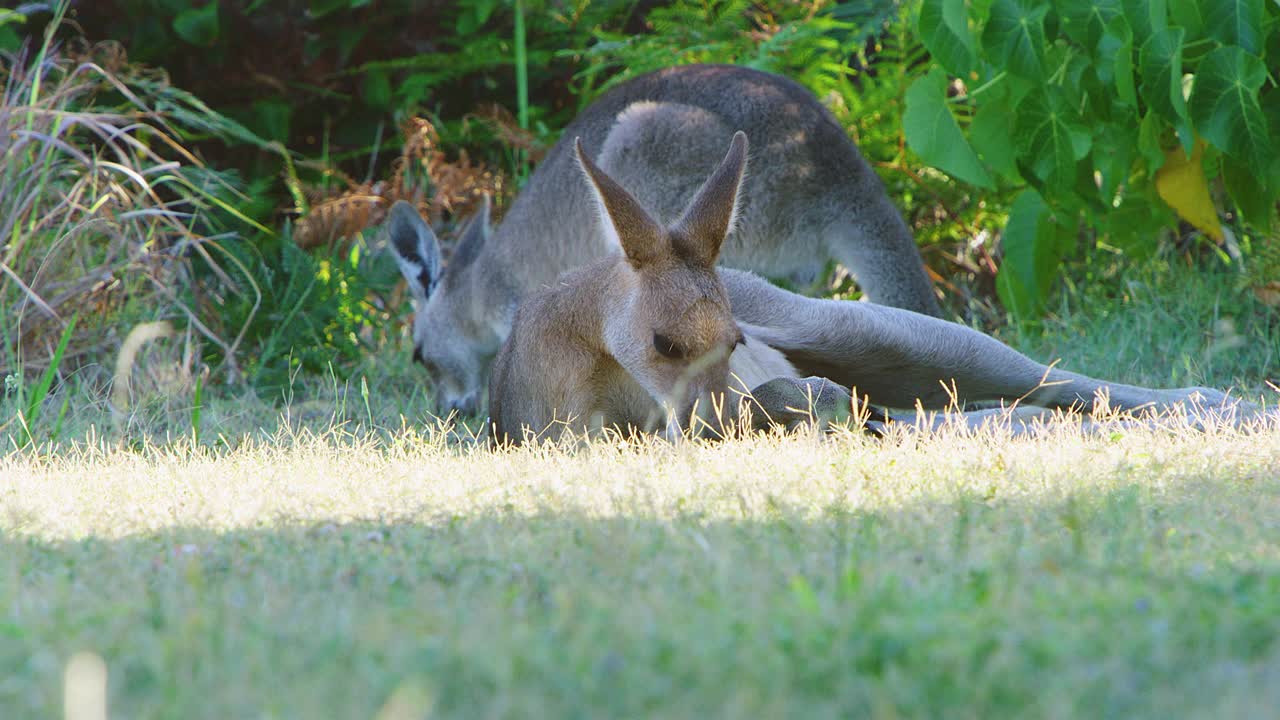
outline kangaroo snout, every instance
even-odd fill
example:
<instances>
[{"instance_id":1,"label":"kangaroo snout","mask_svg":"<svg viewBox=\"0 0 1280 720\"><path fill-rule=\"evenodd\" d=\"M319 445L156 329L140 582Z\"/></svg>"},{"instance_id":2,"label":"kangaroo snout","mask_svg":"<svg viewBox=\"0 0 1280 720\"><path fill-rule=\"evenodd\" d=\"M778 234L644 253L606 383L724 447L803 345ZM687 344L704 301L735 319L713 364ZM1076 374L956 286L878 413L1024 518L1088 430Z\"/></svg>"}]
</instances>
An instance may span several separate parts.
<instances>
[{"instance_id":1,"label":"kangaroo snout","mask_svg":"<svg viewBox=\"0 0 1280 720\"><path fill-rule=\"evenodd\" d=\"M443 398L439 405L446 413L455 412L460 415L467 416L474 415L478 412L479 406L478 397L477 393L470 393L456 398Z\"/></svg>"},{"instance_id":2,"label":"kangaroo snout","mask_svg":"<svg viewBox=\"0 0 1280 720\"><path fill-rule=\"evenodd\" d=\"M699 394L677 410L673 409L669 411L664 433L668 440L675 441L685 437L700 438L723 438L733 426L736 418L735 406L724 392L705 392Z\"/></svg>"},{"instance_id":3,"label":"kangaroo snout","mask_svg":"<svg viewBox=\"0 0 1280 720\"><path fill-rule=\"evenodd\" d=\"M736 405L729 396L727 378L727 363L722 361L716 363L699 377L690 382L678 383L674 394L665 405L668 411L665 433L670 440L681 435L702 438L724 437L736 418Z\"/></svg>"}]
</instances>

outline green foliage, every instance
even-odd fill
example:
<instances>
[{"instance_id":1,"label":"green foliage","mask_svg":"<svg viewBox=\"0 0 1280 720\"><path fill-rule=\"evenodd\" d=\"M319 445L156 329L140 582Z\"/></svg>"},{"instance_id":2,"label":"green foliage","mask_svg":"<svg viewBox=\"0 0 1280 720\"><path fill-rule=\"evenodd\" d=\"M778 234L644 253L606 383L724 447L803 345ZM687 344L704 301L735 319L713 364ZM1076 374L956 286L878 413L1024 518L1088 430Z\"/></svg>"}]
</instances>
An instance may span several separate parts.
<instances>
[{"instance_id":1,"label":"green foliage","mask_svg":"<svg viewBox=\"0 0 1280 720\"><path fill-rule=\"evenodd\" d=\"M210 2L202 7L193 7L182 10L174 19L172 25L176 34L189 44L205 47L211 47L217 40L219 35L218 2Z\"/></svg>"},{"instance_id":2,"label":"green foliage","mask_svg":"<svg viewBox=\"0 0 1280 720\"><path fill-rule=\"evenodd\" d=\"M732 63L786 75L811 88L820 97L841 87L852 72L846 61L898 14L897 2L837 5L825 3L750 2L746 0L711 0L707 2L678 1L651 9L644 18L652 32L638 33L600 29L596 34L596 42L584 55L587 65L580 76L594 80L605 73L615 73L605 87L633 76L672 65L692 63Z\"/></svg>"},{"instance_id":3,"label":"green foliage","mask_svg":"<svg viewBox=\"0 0 1280 720\"><path fill-rule=\"evenodd\" d=\"M53 387L53 382L65 355L75 329L77 318L73 316L68 323L63 332L45 370L27 398L23 398L24 392L20 382L18 387L19 405L25 407L19 417L21 428L27 444L36 443L35 431L43 406ZM56 442L59 431L69 404L69 395L64 395L64 400L53 427L50 431L50 439Z\"/></svg>"},{"instance_id":4,"label":"green foliage","mask_svg":"<svg viewBox=\"0 0 1280 720\"><path fill-rule=\"evenodd\" d=\"M1221 238L1212 190L1205 181L1219 178L1247 233L1269 231L1280 194L1280 115L1266 109L1280 107L1277 77L1266 72L1268 58L1274 63L1280 35L1280 5L1256 0L1173 0L1169 3L1110 0L1039 2L1012 0L967 4L961 0L924 0L915 26L937 64L959 80L960 90L950 97L944 79L932 74L913 85L907 115L907 141L925 162L970 185L984 186L988 172L1000 179L1003 191L1019 191L1004 239L1005 263L997 287L1005 305L1021 319L1040 314L1079 223L1109 245L1149 252L1158 230L1180 215L1216 240ZM1178 174L1160 172L1171 160L1177 160ZM1197 137L1207 144L1201 165Z\"/></svg>"},{"instance_id":5,"label":"green foliage","mask_svg":"<svg viewBox=\"0 0 1280 720\"><path fill-rule=\"evenodd\" d=\"M361 241L344 251L337 250L313 254L302 250L286 234L274 237L261 237L250 243L233 241L219 244L215 256L229 276L226 293L207 299L218 306L208 312L227 336L239 332L237 340L243 347L241 372L258 387L273 395L286 388L297 373L348 375L348 371L378 346L394 326L384 300L400 277L390 257L370 254ZM203 274L209 270L198 264L197 271Z\"/></svg>"},{"instance_id":6,"label":"green foliage","mask_svg":"<svg viewBox=\"0 0 1280 720\"><path fill-rule=\"evenodd\" d=\"M1010 210L1007 224L1004 230L1004 260L997 278L997 289L1008 308L1015 316L1024 317L1033 314L1039 308L1023 304L1029 298L1036 303L1044 302L1042 278L1052 277L1074 241L1074 230L1056 217L1035 189L1029 189L1018 195Z\"/></svg>"},{"instance_id":7,"label":"green foliage","mask_svg":"<svg viewBox=\"0 0 1280 720\"><path fill-rule=\"evenodd\" d=\"M173 80L257 136L277 142L303 155L346 167L351 176L367 175L371 164L385 167L401 141L393 122L412 113L430 113L447 141L478 137L463 118L483 104L496 103L514 108L520 104L519 76L528 83L523 97L536 98L521 115L529 126L543 134L569 121L575 108L568 93L576 68L572 51L587 46L597 26L625 24L633 3L617 0L565 4L542 0L507 2L496 0L389 0L375 4L369 0L223 0L101 0L79 6L78 22L94 37L121 40L135 59L165 69ZM231 148L206 147L218 165L236 167L253 177L275 176L280 169L278 153L248 154L234 148L244 139L220 136ZM479 157L507 162L513 171L521 164L495 143L477 149ZM320 181L327 176L302 169L304 179ZM283 198L283 188L277 185L268 191Z\"/></svg>"},{"instance_id":8,"label":"green foliage","mask_svg":"<svg viewBox=\"0 0 1280 720\"><path fill-rule=\"evenodd\" d=\"M927 75L915 81L907 91L905 111L902 122L906 140L920 154L934 159L937 166L953 176L980 187L987 188L992 187L992 179L964 138L955 118L945 104L933 102L933 97L944 94L947 80L941 68L936 68Z\"/></svg>"}]
</instances>

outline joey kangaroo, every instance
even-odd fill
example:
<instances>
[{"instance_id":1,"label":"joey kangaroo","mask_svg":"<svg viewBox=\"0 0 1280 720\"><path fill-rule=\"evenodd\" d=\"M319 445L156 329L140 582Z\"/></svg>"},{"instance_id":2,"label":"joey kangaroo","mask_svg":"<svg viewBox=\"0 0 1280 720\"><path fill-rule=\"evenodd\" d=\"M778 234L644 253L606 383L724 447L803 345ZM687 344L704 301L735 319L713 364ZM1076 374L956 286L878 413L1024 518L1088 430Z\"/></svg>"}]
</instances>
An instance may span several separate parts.
<instances>
[{"instance_id":1,"label":"joey kangaroo","mask_svg":"<svg viewBox=\"0 0 1280 720\"><path fill-rule=\"evenodd\" d=\"M408 204L397 204L392 210L387 229L415 303L414 356L429 370L444 408L475 412L489 365L506 338L519 300L554 281L564 272L619 251L613 236L602 230L589 189L583 185L570 141L576 137L599 155L591 159L626 185L659 224L673 223L716 162L736 129L746 131L753 145L752 172L743 183L737 212L742 222L722 241L720 263L775 278L813 280L832 258L849 268L872 301L933 315L940 312L909 229L886 196L882 184L830 113L801 85L780 76L734 66L696 65L670 68L630 80L604 94L578 116L534 173L491 236L486 208L474 219L447 267L443 267L436 235Z\"/></svg>"},{"instance_id":2,"label":"joey kangaroo","mask_svg":"<svg viewBox=\"0 0 1280 720\"><path fill-rule=\"evenodd\" d=\"M516 313L509 338L494 362L490 391L490 416L496 441L518 443L528 436L545 437L561 431L609 427L651 429L663 424L674 435L699 423L716 431L716 422L733 416L734 404L723 401L731 389L745 392L777 378L818 376L868 395L872 403L893 407L946 407L953 391L961 400L1010 400L1052 408L1087 407L1103 392L1114 409L1166 408L1184 402L1225 409L1235 402L1219 391L1202 388L1156 390L1102 381L1041 365L990 337L966 327L915 312L871 304L808 298L779 288L747 272L715 267L717 256L741 217L741 185L747 162L747 137L740 131L733 136L727 155L673 223L665 224L583 152L580 139L575 141L576 157L596 202L600 231L623 251L566 274L553 286L531 295Z\"/></svg>"},{"instance_id":3,"label":"joey kangaroo","mask_svg":"<svg viewBox=\"0 0 1280 720\"><path fill-rule=\"evenodd\" d=\"M580 140L575 141L576 157L598 202L601 227L624 251L562 276L556 286L529 297L517 312L509 338L494 362L490 393L490 416L496 438L520 442L527 427L537 433L555 432L556 427L651 427L661 408L673 435L697 412L705 421L728 391L730 354L745 341L715 267L723 242L734 226L740 186L747 160L746 134L734 134L728 154L674 223L666 227L583 153Z\"/></svg>"}]
</instances>

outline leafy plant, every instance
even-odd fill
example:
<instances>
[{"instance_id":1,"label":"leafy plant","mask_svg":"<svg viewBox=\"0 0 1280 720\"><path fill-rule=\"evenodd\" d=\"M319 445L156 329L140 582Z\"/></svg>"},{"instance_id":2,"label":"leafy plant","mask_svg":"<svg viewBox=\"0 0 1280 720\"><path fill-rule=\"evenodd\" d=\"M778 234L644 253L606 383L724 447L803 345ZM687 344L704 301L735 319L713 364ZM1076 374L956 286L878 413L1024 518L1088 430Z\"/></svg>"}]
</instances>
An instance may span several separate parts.
<instances>
[{"instance_id":1,"label":"leafy plant","mask_svg":"<svg viewBox=\"0 0 1280 720\"><path fill-rule=\"evenodd\" d=\"M242 354L242 372L256 387L274 393L287 386L297 372L316 374L337 373L340 377L382 343L383 335L393 328L388 307L380 300L389 296L400 275L388 255L371 255L363 244L312 253L300 249L287 232L255 243L235 242L220 243L211 254L221 265L229 281L208 287L202 297L205 314L219 331L229 334L238 331L237 342L248 350ZM212 270L198 264L195 271L202 275Z\"/></svg>"},{"instance_id":2,"label":"leafy plant","mask_svg":"<svg viewBox=\"0 0 1280 720\"><path fill-rule=\"evenodd\" d=\"M49 361L39 380L31 391L30 397L26 397L20 382L18 386L18 404L23 408L18 419L27 444L33 444L37 441L34 431L46 399L53 388L53 383L75 329L77 318L73 316L67 324ZM69 405L70 394L66 394L50 434L51 439L56 440Z\"/></svg>"},{"instance_id":3,"label":"leafy plant","mask_svg":"<svg viewBox=\"0 0 1280 720\"><path fill-rule=\"evenodd\" d=\"M1236 210L1257 237L1272 229L1280 193L1280 92L1275 75L1267 73L1265 59L1280 57L1280 5L1259 0L1104 0L1040 2L1005 0L967 4L962 0L923 0L916 27L937 66L909 89L905 122L907 143L924 161L967 184L996 193L1017 189L1003 238L1004 260L996 284L1001 299L1017 318L1039 315L1064 257L1075 248L1082 223L1102 242L1141 255L1151 251L1157 231L1180 216L1214 241L1224 241L1219 206Z\"/></svg>"},{"instance_id":4,"label":"leafy plant","mask_svg":"<svg viewBox=\"0 0 1280 720\"><path fill-rule=\"evenodd\" d=\"M644 18L650 32L639 33L601 28L595 33L596 43L583 55L588 65L579 75L594 82L606 74L612 74L604 88L638 74L678 64L719 62L740 64L762 70L784 74L808 86L820 96L838 88L852 72L846 61L898 13L897 2L839 5L821 0L806 2L752 2L748 0L712 0L708 2L678 1L651 9ZM577 55L573 49L560 54Z\"/></svg>"},{"instance_id":5,"label":"leafy plant","mask_svg":"<svg viewBox=\"0 0 1280 720\"><path fill-rule=\"evenodd\" d=\"M0 255L6 273L0 284L0 311L6 322L0 372L16 375L42 368L98 365L118 347L121 326L140 319L183 315L215 345L231 354L233 350L206 326L182 296L193 282L187 260L204 252L207 239L253 225L231 206L247 200L225 175L209 170L182 142L182 134L208 122L186 123L199 113L184 107L165 84L127 63L118 45L56 42L57 20L68 5L64 2L38 45L21 53L0 55L0 75L6 82L0 101ZM67 319L77 313L82 320L72 328Z\"/></svg>"}]
</instances>

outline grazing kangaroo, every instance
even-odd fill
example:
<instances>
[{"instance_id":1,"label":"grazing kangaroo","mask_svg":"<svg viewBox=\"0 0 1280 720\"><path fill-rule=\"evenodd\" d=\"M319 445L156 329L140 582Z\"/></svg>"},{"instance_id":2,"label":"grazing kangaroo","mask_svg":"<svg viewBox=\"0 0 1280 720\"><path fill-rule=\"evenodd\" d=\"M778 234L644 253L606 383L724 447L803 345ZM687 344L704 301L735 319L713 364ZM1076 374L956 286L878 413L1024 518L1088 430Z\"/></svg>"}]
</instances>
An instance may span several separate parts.
<instances>
[{"instance_id":1,"label":"grazing kangaroo","mask_svg":"<svg viewBox=\"0 0 1280 720\"><path fill-rule=\"evenodd\" d=\"M1016 400L1052 408L1088 406L1102 393L1114 409L1164 408L1184 402L1223 407L1233 402L1220 391L1198 388L1155 390L1101 381L1038 364L990 337L966 327L910 311L868 304L808 298L781 289L747 272L715 267L723 244L740 222L740 190L747 163L747 136L734 134L727 155L672 224L662 223L575 144L576 156L594 198L602 232L623 252L566 274L553 286L531 295L516 313L509 338L494 362L490 391L490 416L496 441L518 443L527 438L605 427L652 429L663 423L669 435L696 426L712 428L734 415L734 404L723 401L730 389L744 393L755 388L777 378L819 376L867 394L872 403L894 407L944 407L952 400ZM765 412L787 413L785 391L778 407L763 406Z\"/></svg>"},{"instance_id":2,"label":"grazing kangaroo","mask_svg":"<svg viewBox=\"0 0 1280 720\"><path fill-rule=\"evenodd\" d=\"M589 190L583 184L570 139L578 137L595 152L598 165L624 183L660 224L673 222L719 158L735 130L743 130L753 139L753 171L741 186L738 228L723 239L721 264L780 279L813 280L833 258L851 270L871 301L934 315L940 312L911 233L885 193L881 182L829 112L801 85L780 76L734 66L694 65L671 68L635 78L605 93L577 117L532 176L491 236L486 206L474 219L446 268L442 265L438 241L423 219L406 203L393 207L387 227L413 299L415 357L429 370L444 408L475 412L489 365L506 338L519 300L554 282L563 273L619 251L613 236L602 231Z\"/></svg>"}]
</instances>

